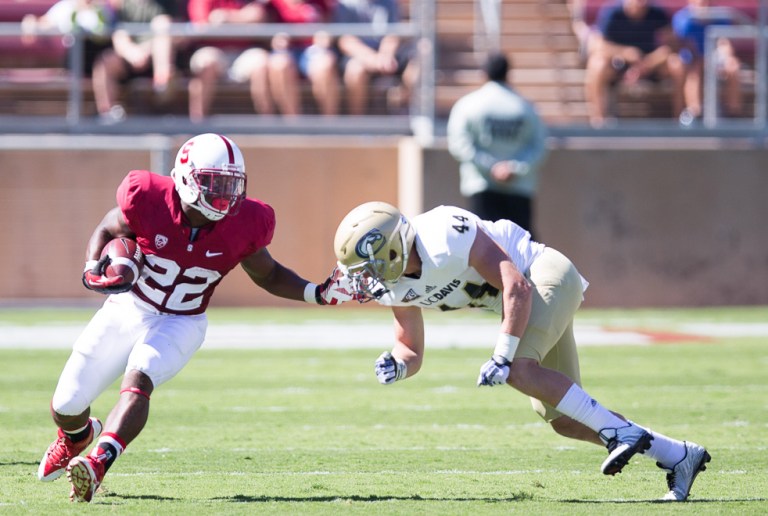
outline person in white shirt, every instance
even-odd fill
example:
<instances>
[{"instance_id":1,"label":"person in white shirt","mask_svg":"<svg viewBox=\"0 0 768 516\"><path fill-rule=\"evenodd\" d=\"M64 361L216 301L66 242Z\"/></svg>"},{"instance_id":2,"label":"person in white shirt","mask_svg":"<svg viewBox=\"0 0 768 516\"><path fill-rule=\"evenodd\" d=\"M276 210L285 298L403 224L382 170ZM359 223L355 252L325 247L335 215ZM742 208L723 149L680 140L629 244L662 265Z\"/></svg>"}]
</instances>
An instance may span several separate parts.
<instances>
[{"instance_id":1,"label":"person in white shirt","mask_svg":"<svg viewBox=\"0 0 768 516\"><path fill-rule=\"evenodd\" d=\"M483 69L487 81L483 86L459 99L451 110L447 127L448 152L460 163L460 191L468 203L468 209L482 218L493 221L503 219L511 220L535 235L533 216L533 205L538 183L538 172L548 153L546 144L547 130L534 105L512 88L507 79L510 69L510 61L503 53L492 53L487 56Z\"/></svg>"},{"instance_id":2,"label":"person in white shirt","mask_svg":"<svg viewBox=\"0 0 768 516\"><path fill-rule=\"evenodd\" d=\"M534 409L560 435L608 447L609 454L600 468L605 475L616 475L638 453L656 460L667 473L668 492L663 500L686 501L695 478L711 459L706 449L698 444L676 440L643 427L603 406L582 389L572 321L588 284L568 258L556 250L531 239L529 233L511 221L486 222L473 213L457 207L441 206L408 220L396 207L383 202L369 202L356 207L342 220L336 232L334 246L339 268L344 272L351 296L361 302L373 300L392 309L395 325L394 349L381 353L374 366L379 383L390 384L415 375L421 367L426 342L422 309L452 310L475 306L502 315L499 335L490 359L481 366L477 386L492 386L506 384L529 396Z\"/></svg>"}]
</instances>

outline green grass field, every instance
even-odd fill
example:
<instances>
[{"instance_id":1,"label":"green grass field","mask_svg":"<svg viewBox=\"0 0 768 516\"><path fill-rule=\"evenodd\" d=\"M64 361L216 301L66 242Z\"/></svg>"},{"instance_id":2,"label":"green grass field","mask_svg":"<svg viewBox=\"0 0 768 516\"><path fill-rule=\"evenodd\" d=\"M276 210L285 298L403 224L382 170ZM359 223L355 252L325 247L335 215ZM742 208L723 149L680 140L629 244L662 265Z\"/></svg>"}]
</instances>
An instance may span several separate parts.
<instances>
[{"instance_id":1,"label":"green grass field","mask_svg":"<svg viewBox=\"0 0 768 516\"><path fill-rule=\"evenodd\" d=\"M706 446L714 459L696 481L689 503L671 505L654 502L667 491L663 472L648 458L638 457L617 477L605 477L598 471L606 450L557 436L532 412L527 398L509 388L477 389L474 381L487 353L477 349L428 349L423 369L415 378L390 386L379 386L372 371L378 350L201 350L181 374L154 393L148 427L115 464L90 506L70 504L66 479L44 484L36 480L37 462L56 432L48 414L49 401L68 350L0 349L0 430L0 514L60 514L104 511L120 514L388 514L453 515L486 514L767 514L768 505L768 338L754 336L648 346L586 347L581 350L583 385L596 399L640 423L677 438L694 440ZM719 310L583 311L577 322L670 332L687 322L768 323L767 308ZM210 323L277 321L286 325L319 316L317 311L284 311L213 310ZM90 310L5 310L0 311L0 326L88 320ZM93 414L103 419L118 396L116 385L93 404ZM363 311L355 318L388 319L384 309ZM468 323L497 324L494 318L462 314ZM437 324L446 313L427 317L427 324ZM351 312L323 312L339 320Z\"/></svg>"}]
</instances>

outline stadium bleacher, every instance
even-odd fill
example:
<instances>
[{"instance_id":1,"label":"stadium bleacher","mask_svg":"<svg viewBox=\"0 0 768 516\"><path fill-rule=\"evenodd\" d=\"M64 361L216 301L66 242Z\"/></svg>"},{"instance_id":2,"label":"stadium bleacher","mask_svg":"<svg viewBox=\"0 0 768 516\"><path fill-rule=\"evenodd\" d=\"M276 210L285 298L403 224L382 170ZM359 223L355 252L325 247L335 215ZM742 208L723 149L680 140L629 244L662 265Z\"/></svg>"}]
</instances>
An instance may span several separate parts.
<instances>
[{"instance_id":1,"label":"stadium bleacher","mask_svg":"<svg viewBox=\"0 0 768 516\"><path fill-rule=\"evenodd\" d=\"M653 83L643 81L631 87L619 85L614 89L613 108L614 114L621 118L669 118L671 110L671 85L665 82ZM750 39L742 39L733 42L744 67L742 80L746 111L750 113L754 99L754 74L755 42ZM711 0L710 7L726 7L738 11L748 19L754 21L758 19L759 0ZM599 10L603 5L615 3L617 0L584 0L583 11L579 14L589 27L596 22ZM688 0L653 0L653 4L664 8L671 16L678 10L688 5Z\"/></svg>"},{"instance_id":2,"label":"stadium bleacher","mask_svg":"<svg viewBox=\"0 0 768 516\"><path fill-rule=\"evenodd\" d=\"M66 115L69 98L70 80L66 67L68 47L61 36L42 35L32 44L24 44L20 36L0 36L0 115ZM187 86L188 78L181 73L174 84L175 97L169 101L165 99L160 106L154 97L151 80L141 77L130 80L123 89L121 100L129 114L187 115ZM253 108L247 84L221 84L214 101L213 112L217 114L254 114ZM381 77L373 80L370 110L371 115L401 114L399 110L393 109L390 100L399 98L401 94L399 81L389 77ZM19 23L26 14L43 15L57 0L0 0L0 22ZM81 114L86 117L95 115L92 87L89 79L83 79L79 85L82 96ZM317 114L308 82L302 84L303 109L306 114ZM404 19L408 19L408 2L403 5Z\"/></svg>"},{"instance_id":3,"label":"stadium bleacher","mask_svg":"<svg viewBox=\"0 0 768 516\"><path fill-rule=\"evenodd\" d=\"M578 40L572 30L572 16L565 0L515 0L501 3L501 29L498 45L513 56L512 82L521 93L535 102L544 119L551 125L568 126L586 124L586 106L583 89L584 67ZM34 46L24 46L18 36L0 36L0 115L20 116L37 115L61 116L66 115L70 84L65 66L67 50L60 37L40 37ZM444 119L457 99L482 83L479 67L488 43L477 36L478 16L474 0L441 0L435 3L437 40L434 98L436 117ZM171 103L155 105L150 81L141 78L130 81L123 90L123 100L129 114L185 116L187 111L186 79L182 76L175 88L179 93ZM663 87L643 86L619 91L616 98L616 112L622 119L669 118L669 94ZM222 115L249 115L254 113L247 86L226 83L218 91L213 111ZM0 0L0 22L19 22L25 13L43 14L55 0ZM376 91L370 114L384 116L403 113L390 111L387 98L401 95L399 84L384 80L375 85ZM753 19L757 16L758 0L716 0L712 3L737 8ZM82 116L95 116L90 80L82 80ZM585 0L585 22L593 23L600 6L611 0ZM752 72L747 68L745 75L746 100L750 102L754 94ZM672 12L685 4L687 0L656 0ZM754 42L748 41L739 44L748 64L754 52ZM305 113L313 114L315 109L306 85L303 93ZM403 5L403 12L408 14L411 4L408 0Z\"/></svg>"}]
</instances>

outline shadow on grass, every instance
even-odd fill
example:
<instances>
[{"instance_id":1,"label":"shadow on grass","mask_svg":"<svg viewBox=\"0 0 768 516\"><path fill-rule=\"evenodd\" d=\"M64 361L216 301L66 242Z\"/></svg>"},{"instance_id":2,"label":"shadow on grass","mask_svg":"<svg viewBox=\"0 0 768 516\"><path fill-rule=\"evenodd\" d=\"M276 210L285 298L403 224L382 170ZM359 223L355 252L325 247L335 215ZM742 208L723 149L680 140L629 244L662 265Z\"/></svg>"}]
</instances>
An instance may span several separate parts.
<instances>
[{"instance_id":1,"label":"shadow on grass","mask_svg":"<svg viewBox=\"0 0 768 516\"><path fill-rule=\"evenodd\" d=\"M533 494L523 492L504 497L424 497L417 495L404 496L386 495L320 496L291 497L238 495L227 497L217 497L212 500L236 503L307 502L333 502L342 501L365 502L412 501L444 502L448 501L455 502L481 502L498 503L533 500Z\"/></svg>"},{"instance_id":2,"label":"shadow on grass","mask_svg":"<svg viewBox=\"0 0 768 516\"><path fill-rule=\"evenodd\" d=\"M532 501L536 500L532 493L520 492L504 497L423 497L419 495L406 495L400 496L390 495L312 496L295 496L291 497L277 496L268 496L238 495L212 498L211 501L237 503L320 503L346 501L355 502L389 502L396 501L451 502L471 502L502 503ZM600 499L596 500L576 499L548 500L555 503L577 504L612 504L619 505L642 504L674 504L678 503L654 499L640 499L636 500L616 499ZM742 503L749 502L762 503L768 501L768 498L758 497L754 498L704 498L688 500L685 504L706 503ZM114 493L101 493L101 497L128 500L180 501L180 498L152 495L125 495Z\"/></svg>"},{"instance_id":3,"label":"shadow on grass","mask_svg":"<svg viewBox=\"0 0 768 516\"><path fill-rule=\"evenodd\" d=\"M239 495L213 498L212 501L219 501L237 503L302 502L334 502L341 501L364 502L413 501L438 502L475 502L498 503L532 501L536 498L530 493L521 492L504 497L424 497L417 495L406 495L402 496L388 495L317 496L292 497ZM642 499L636 500L614 499L594 500L572 499L564 500L551 500L560 503L587 504L674 504L679 502L672 502L655 499ZM720 503L767 502L768 498L728 498L710 499L703 498L687 500L686 504L697 503Z\"/></svg>"},{"instance_id":4,"label":"shadow on grass","mask_svg":"<svg viewBox=\"0 0 768 516\"><path fill-rule=\"evenodd\" d=\"M615 499L596 500L572 499L558 500L559 503L586 504L644 504L648 503L659 504L675 504L682 503L686 504L699 503L730 503L753 502L767 502L768 498L756 498L698 498L690 499L684 502L667 501L658 499L641 499L637 500Z\"/></svg>"},{"instance_id":5,"label":"shadow on grass","mask_svg":"<svg viewBox=\"0 0 768 516\"><path fill-rule=\"evenodd\" d=\"M181 498L169 497L165 496L153 495L127 495L110 492L111 493L102 493L100 492L96 495L103 499L107 499L136 500L148 500L165 501L174 502L179 501L184 499Z\"/></svg>"}]
</instances>

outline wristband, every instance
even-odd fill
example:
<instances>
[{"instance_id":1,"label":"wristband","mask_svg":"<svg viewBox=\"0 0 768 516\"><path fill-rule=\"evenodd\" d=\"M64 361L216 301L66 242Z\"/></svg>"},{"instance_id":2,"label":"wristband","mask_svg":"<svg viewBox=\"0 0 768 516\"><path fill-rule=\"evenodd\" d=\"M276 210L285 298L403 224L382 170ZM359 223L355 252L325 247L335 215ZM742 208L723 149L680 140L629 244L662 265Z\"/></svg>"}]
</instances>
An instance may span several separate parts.
<instances>
[{"instance_id":1,"label":"wristband","mask_svg":"<svg viewBox=\"0 0 768 516\"><path fill-rule=\"evenodd\" d=\"M500 333L497 339L496 345L494 349L493 355L502 357L509 362L513 359L520 340L520 338L506 333Z\"/></svg>"},{"instance_id":2,"label":"wristband","mask_svg":"<svg viewBox=\"0 0 768 516\"><path fill-rule=\"evenodd\" d=\"M91 270L95 267L98 262L98 260L88 260L85 262L84 271L82 272L86 272Z\"/></svg>"},{"instance_id":3,"label":"wristband","mask_svg":"<svg viewBox=\"0 0 768 516\"><path fill-rule=\"evenodd\" d=\"M304 298L305 302L312 304L322 304L318 300L316 294L317 289L318 285L314 283L310 282L305 286L304 294Z\"/></svg>"}]
</instances>

